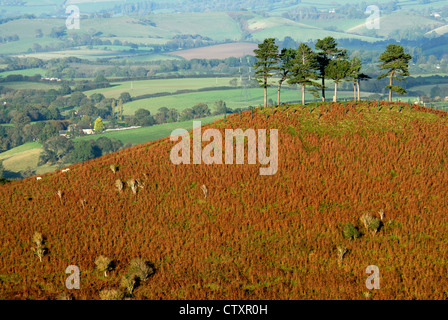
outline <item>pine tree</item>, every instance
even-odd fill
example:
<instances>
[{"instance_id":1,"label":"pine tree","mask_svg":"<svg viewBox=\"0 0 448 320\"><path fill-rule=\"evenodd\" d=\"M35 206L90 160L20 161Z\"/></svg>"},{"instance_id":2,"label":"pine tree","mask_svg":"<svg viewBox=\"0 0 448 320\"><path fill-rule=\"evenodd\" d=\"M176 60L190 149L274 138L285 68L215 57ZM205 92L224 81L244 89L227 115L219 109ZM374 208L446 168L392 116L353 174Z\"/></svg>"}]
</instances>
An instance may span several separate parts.
<instances>
[{"instance_id":1,"label":"pine tree","mask_svg":"<svg viewBox=\"0 0 448 320\"><path fill-rule=\"evenodd\" d=\"M318 70L319 66L317 62L317 56L309 46L303 43L301 43L298 48L294 59L292 64L291 71L290 80L288 80L288 83L293 84L297 84L302 90L302 104L305 105L305 94L306 86L310 86L319 87L320 85L316 82L312 81L318 79L318 74L315 72Z\"/></svg>"},{"instance_id":2,"label":"pine tree","mask_svg":"<svg viewBox=\"0 0 448 320\"><path fill-rule=\"evenodd\" d=\"M345 58L347 54L346 49L338 49L337 46L338 44L333 37L330 36L323 39L318 39L315 46L316 49L319 50L317 54L317 60L319 64L320 77L322 82L321 86L322 92L322 101L325 101L325 83L326 73L325 75L326 68L332 59L338 59Z\"/></svg>"},{"instance_id":3,"label":"pine tree","mask_svg":"<svg viewBox=\"0 0 448 320\"><path fill-rule=\"evenodd\" d=\"M396 92L399 94L405 94L407 91L402 87L397 85L393 85L393 80L403 81L405 76L409 76L409 62L412 58L411 54L406 54L403 47L400 45L391 44L387 46L386 51L382 53L379 59L380 64L378 65L381 70L386 70L388 71L378 77L378 81L379 80L389 76L389 85L385 87L389 89L389 102L392 102L392 91Z\"/></svg>"},{"instance_id":4,"label":"pine tree","mask_svg":"<svg viewBox=\"0 0 448 320\"><path fill-rule=\"evenodd\" d=\"M273 76L272 72L275 72L278 68L277 64L279 60L278 46L274 44L276 43L274 38L267 38L260 44L258 44L258 49L254 49L255 56L257 60L254 65L255 71L255 77L264 89L264 107L267 107L267 89L269 85L268 82L269 78Z\"/></svg>"},{"instance_id":5,"label":"pine tree","mask_svg":"<svg viewBox=\"0 0 448 320\"><path fill-rule=\"evenodd\" d=\"M359 58L355 57L350 61L350 68L348 72L348 76L347 78L352 81L353 81L354 89L354 100L360 101L360 81L369 79L371 78L367 75L361 72L362 66L361 61Z\"/></svg>"},{"instance_id":6,"label":"pine tree","mask_svg":"<svg viewBox=\"0 0 448 320\"><path fill-rule=\"evenodd\" d=\"M350 65L349 61L336 59L337 60L331 60L325 69L325 73L328 78L333 80L334 82L334 96L333 101L336 102L337 100L337 90L339 83L343 81L348 75L348 73L350 69Z\"/></svg>"},{"instance_id":7,"label":"pine tree","mask_svg":"<svg viewBox=\"0 0 448 320\"><path fill-rule=\"evenodd\" d=\"M280 81L279 79L278 86L277 105L280 105L280 97L281 87L283 83L287 80L291 72L292 67L296 51L292 49L282 49L282 50L279 57L280 62L279 71Z\"/></svg>"}]
</instances>

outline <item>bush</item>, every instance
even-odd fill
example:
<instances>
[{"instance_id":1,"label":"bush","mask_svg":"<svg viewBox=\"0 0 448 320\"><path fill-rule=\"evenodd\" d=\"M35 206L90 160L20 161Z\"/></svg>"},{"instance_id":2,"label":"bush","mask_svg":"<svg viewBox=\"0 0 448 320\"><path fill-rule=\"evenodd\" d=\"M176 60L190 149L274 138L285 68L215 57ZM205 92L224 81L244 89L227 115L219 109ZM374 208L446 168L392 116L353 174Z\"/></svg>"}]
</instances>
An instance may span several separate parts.
<instances>
[{"instance_id":1,"label":"bush","mask_svg":"<svg viewBox=\"0 0 448 320\"><path fill-rule=\"evenodd\" d=\"M123 288L127 291L129 295L132 295L134 289L136 285L138 279L135 274L127 274L123 276L122 275L121 281L120 283Z\"/></svg>"},{"instance_id":2,"label":"bush","mask_svg":"<svg viewBox=\"0 0 448 320\"><path fill-rule=\"evenodd\" d=\"M131 275L135 275L138 279L142 281L146 281L149 277L151 275L155 272L154 271L153 267L148 265L143 259L140 258L136 258L132 260L131 259L130 266L128 269L128 273Z\"/></svg>"},{"instance_id":3,"label":"bush","mask_svg":"<svg viewBox=\"0 0 448 320\"><path fill-rule=\"evenodd\" d=\"M124 296L123 292L119 290L115 289L104 289L99 293L101 300L122 300Z\"/></svg>"},{"instance_id":4,"label":"bush","mask_svg":"<svg viewBox=\"0 0 448 320\"><path fill-rule=\"evenodd\" d=\"M112 264L113 260L109 258L102 255L95 260L96 267L97 265L97 270L101 272L104 272L104 276L107 277L107 272L111 270L112 270Z\"/></svg>"},{"instance_id":5,"label":"bush","mask_svg":"<svg viewBox=\"0 0 448 320\"><path fill-rule=\"evenodd\" d=\"M343 231L343 236L348 239L355 239L360 237L361 235L361 234L357 228L351 223L348 223L344 226Z\"/></svg>"},{"instance_id":6,"label":"bush","mask_svg":"<svg viewBox=\"0 0 448 320\"><path fill-rule=\"evenodd\" d=\"M364 213L361 217L360 219L366 229L371 231L375 234L379 229L381 225L381 224L380 220L369 213Z\"/></svg>"}]
</instances>

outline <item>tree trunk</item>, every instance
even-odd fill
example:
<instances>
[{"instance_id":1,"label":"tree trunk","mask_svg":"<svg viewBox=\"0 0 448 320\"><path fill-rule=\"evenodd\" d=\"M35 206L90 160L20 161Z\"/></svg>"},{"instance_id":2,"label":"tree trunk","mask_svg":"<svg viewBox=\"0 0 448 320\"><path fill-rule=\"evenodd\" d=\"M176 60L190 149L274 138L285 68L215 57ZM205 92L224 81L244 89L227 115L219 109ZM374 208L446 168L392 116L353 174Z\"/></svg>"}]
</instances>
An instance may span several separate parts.
<instances>
[{"instance_id":1,"label":"tree trunk","mask_svg":"<svg viewBox=\"0 0 448 320\"><path fill-rule=\"evenodd\" d=\"M357 89L356 91L357 87L357 84L355 80L354 82L354 101L356 101L357 100L356 95Z\"/></svg>"},{"instance_id":2,"label":"tree trunk","mask_svg":"<svg viewBox=\"0 0 448 320\"><path fill-rule=\"evenodd\" d=\"M264 106L266 109L267 105L267 86L265 83L264 92Z\"/></svg>"},{"instance_id":3,"label":"tree trunk","mask_svg":"<svg viewBox=\"0 0 448 320\"><path fill-rule=\"evenodd\" d=\"M393 78L393 74L395 73L391 72L390 79L389 97L389 103L393 102L392 101L392 90Z\"/></svg>"},{"instance_id":4,"label":"tree trunk","mask_svg":"<svg viewBox=\"0 0 448 320\"><path fill-rule=\"evenodd\" d=\"M325 77L323 77L322 80L322 101L325 102Z\"/></svg>"},{"instance_id":5,"label":"tree trunk","mask_svg":"<svg viewBox=\"0 0 448 320\"><path fill-rule=\"evenodd\" d=\"M360 100L360 84L358 80L357 85L357 98L359 102Z\"/></svg>"},{"instance_id":6,"label":"tree trunk","mask_svg":"<svg viewBox=\"0 0 448 320\"><path fill-rule=\"evenodd\" d=\"M280 105L280 93L281 89L282 81L280 81L278 87L277 103L277 105Z\"/></svg>"},{"instance_id":7,"label":"tree trunk","mask_svg":"<svg viewBox=\"0 0 448 320\"><path fill-rule=\"evenodd\" d=\"M337 102L337 90L338 84L339 83L335 82L335 86L334 93L333 102Z\"/></svg>"},{"instance_id":8,"label":"tree trunk","mask_svg":"<svg viewBox=\"0 0 448 320\"><path fill-rule=\"evenodd\" d=\"M305 85L302 85L302 105L305 105Z\"/></svg>"}]
</instances>

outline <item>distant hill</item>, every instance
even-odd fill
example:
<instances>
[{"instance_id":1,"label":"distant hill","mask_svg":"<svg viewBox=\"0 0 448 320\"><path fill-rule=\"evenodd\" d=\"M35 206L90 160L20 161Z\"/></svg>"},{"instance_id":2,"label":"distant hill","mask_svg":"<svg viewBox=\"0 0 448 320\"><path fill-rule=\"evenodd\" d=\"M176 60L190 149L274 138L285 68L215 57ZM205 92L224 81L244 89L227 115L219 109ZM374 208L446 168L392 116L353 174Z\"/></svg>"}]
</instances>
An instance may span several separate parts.
<instances>
[{"instance_id":1,"label":"distant hill","mask_svg":"<svg viewBox=\"0 0 448 320\"><path fill-rule=\"evenodd\" d=\"M141 257L154 265L155 273L145 282L141 282L134 292L134 299L364 299L370 294L372 299L447 299L447 266L446 235L448 231L446 184L448 177L446 166L448 127L446 113L417 106L371 102L310 104L305 107L295 105L246 111L202 127L202 133L208 128L225 129L279 129L278 172L270 176L259 175L260 164L228 165L206 164L174 165L170 160L170 152L176 143L166 138L70 167L68 172L58 172L0 186L0 299L54 299L64 292L78 299L99 299L99 292L106 288L118 288L132 258ZM74 264L81 269L80 290L65 290L66 268ZM359 218L366 212L376 215L383 208L385 216L375 234L364 227ZM366 287L366 268L371 265L379 266L382 290L369 291ZM32 251L32 236L35 231L43 233L48 250L41 263ZM115 267L107 277L95 269L95 260L100 254L115 259ZM135 195L127 185L120 193L116 187L117 178L124 182L138 178L141 186ZM343 229L350 222L363 234L360 238L350 240L343 237ZM339 265L338 247L348 249ZM114 174L111 164L119 168Z\"/></svg>"}]
</instances>

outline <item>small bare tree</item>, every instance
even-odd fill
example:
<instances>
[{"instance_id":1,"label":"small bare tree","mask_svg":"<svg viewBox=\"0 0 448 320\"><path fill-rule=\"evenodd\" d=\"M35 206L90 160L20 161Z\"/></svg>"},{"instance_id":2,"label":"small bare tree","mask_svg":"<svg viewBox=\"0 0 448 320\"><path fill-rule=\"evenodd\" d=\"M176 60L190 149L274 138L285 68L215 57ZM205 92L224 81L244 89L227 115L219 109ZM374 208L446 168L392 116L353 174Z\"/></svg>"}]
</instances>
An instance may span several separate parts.
<instances>
[{"instance_id":1,"label":"small bare tree","mask_svg":"<svg viewBox=\"0 0 448 320\"><path fill-rule=\"evenodd\" d=\"M86 199L80 199L80 203L83 209L84 211L85 209Z\"/></svg>"},{"instance_id":2,"label":"small bare tree","mask_svg":"<svg viewBox=\"0 0 448 320\"><path fill-rule=\"evenodd\" d=\"M97 265L97 270L101 272L104 272L104 276L107 277L107 272L111 270L112 270L112 264L113 260L109 258L102 255L95 260L96 267Z\"/></svg>"},{"instance_id":3,"label":"small bare tree","mask_svg":"<svg viewBox=\"0 0 448 320\"><path fill-rule=\"evenodd\" d=\"M383 220L385 216L384 209L380 209L382 210L379 210L378 215L379 213L380 219L381 220Z\"/></svg>"},{"instance_id":4,"label":"small bare tree","mask_svg":"<svg viewBox=\"0 0 448 320\"><path fill-rule=\"evenodd\" d=\"M205 198L207 198L208 191L206 186L204 184L201 186L201 190L203 191Z\"/></svg>"},{"instance_id":5,"label":"small bare tree","mask_svg":"<svg viewBox=\"0 0 448 320\"><path fill-rule=\"evenodd\" d=\"M138 192L137 191L138 184L137 180L133 179L127 181L127 184L131 189L134 195Z\"/></svg>"},{"instance_id":6,"label":"small bare tree","mask_svg":"<svg viewBox=\"0 0 448 320\"><path fill-rule=\"evenodd\" d=\"M146 281L149 277L151 275L154 273L154 269L146 263L146 261L140 258L135 258L131 260L130 265L128 269L128 273L131 274L135 275L136 277L142 281Z\"/></svg>"},{"instance_id":7,"label":"small bare tree","mask_svg":"<svg viewBox=\"0 0 448 320\"><path fill-rule=\"evenodd\" d=\"M124 187L124 183L119 179L117 181L116 179L115 185L119 192L123 192L122 191Z\"/></svg>"},{"instance_id":8,"label":"small bare tree","mask_svg":"<svg viewBox=\"0 0 448 320\"><path fill-rule=\"evenodd\" d=\"M62 205L62 196L63 194L61 190L59 190L58 189L57 194L60 200L60 201Z\"/></svg>"},{"instance_id":9,"label":"small bare tree","mask_svg":"<svg viewBox=\"0 0 448 320\"><path fill-rule=\"evenodd\" d=\"M118 170L118 166L114 165L116 164L111 164L110 167L111 171L115 174Z\"/></svg>"},{"instance_id":10,"label":"small bare tree","mask_svg":"<svg viewBox=\"0 0 448 320\"><path fill-rule=\"evenodd\" d=\"M360 220L366 229L372 231L374 236L380 227L380 223L379 219L375 218L372 214L368 213L364 213L361 217Z\"/></svg>"},{"instance_id":11,"label":"small bare tree","mask_svg":"<svg viewBox=\"0 0 448 320\"><path fill-rule=\"evenodd\" d=\"M348 251L347 248L341 245L339 246L337 246L338 260L338 265L342 265L343 258L344 256L347 252Z\"/></svg>"},{"instance_id":12,"label":"small bare tree","mask_svg":"<svg viewBox=\"0 0 448 320\"><path fill-rule=\"evenodd\" d=\"M40 262L42 262L42 259L45 254L47 250L47 249L44 244L44 239L42 234L38 232L35 232L33 235L32 240L36 245L36 246L31 248L35 255L36 254L39 259Z\"/></svg>"},{"instance_id":13,"label":"small bare tree","mask_svg":"<svg viewBox=\"0 0 448 320\"><path fill-rule=\"evenodd\" d=\"M138 280L135 274L127 274L122 276L120 284L126 290L129 295L132 295L133 291L135 288L137 280Z\"/></svg>"}]
</instances>

